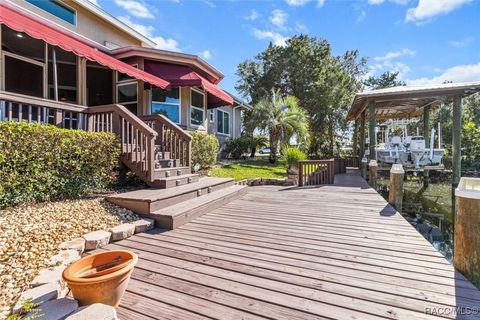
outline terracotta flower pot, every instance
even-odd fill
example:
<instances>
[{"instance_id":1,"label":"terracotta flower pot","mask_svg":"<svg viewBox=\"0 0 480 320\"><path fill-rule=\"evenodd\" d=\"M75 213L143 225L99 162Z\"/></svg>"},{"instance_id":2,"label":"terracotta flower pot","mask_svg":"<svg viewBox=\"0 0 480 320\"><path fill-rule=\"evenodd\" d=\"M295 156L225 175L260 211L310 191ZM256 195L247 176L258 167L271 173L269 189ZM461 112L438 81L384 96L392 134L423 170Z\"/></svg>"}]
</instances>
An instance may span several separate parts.
<instances>
[{"instance_id":1,"label":"terracotta flower pot","mask_svg":"<svg viewBox=\"0 0 480 320\"><path fill-rule=\"evenodd\" d=\"M117 307L127 287L130 276L138 260L137 254L127 250L116 250L89 255L83 258L67 267L63 273L63 278L67 283L74 297L78 301L80 306L101 303Z\"/></svg>"}]
</instances>

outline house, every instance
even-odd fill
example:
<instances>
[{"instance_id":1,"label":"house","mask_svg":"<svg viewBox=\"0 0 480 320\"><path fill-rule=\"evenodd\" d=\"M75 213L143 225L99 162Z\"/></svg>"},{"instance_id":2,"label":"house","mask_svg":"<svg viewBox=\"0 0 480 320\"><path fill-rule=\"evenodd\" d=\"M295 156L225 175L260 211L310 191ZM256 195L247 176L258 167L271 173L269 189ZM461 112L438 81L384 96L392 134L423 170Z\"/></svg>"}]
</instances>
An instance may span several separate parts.
<instances>
[{"instance_id":1,"label":"house","mask_svg":"<svg viewBox=\"0 0 480 320\"><path fill-rule=\"evenodd\" d=\"M155 43L113 17L87 0L75 0L64 2L57 0L3 0L0 4L0 35L2 44L0 54L0 120L35 122L52 124L59 127L92 131L110 131L120 136L122 149L121 161L151 186L164 187L170 183L183 184L198 180L197 176L190 176L191 137L185 130L209 130L209 109L230 111L228 130L223 124L223 131L233 135L239 134L238 123L232 121L232 130L229 124L245 105L217 87L223 76L221 72L197 56L154 49ZM181 177L172 181L166 181L173 173Z\"/></svg>"},{"instance_id":2,"label":"house","mask_svg":"<svg viewBox=\"0 0 480 320\"><path fill-rule=\"evenodd\" d=\"M234 102L233 105L228 105L222 106L209 110L208 119L208 133L216 135L216 136L219 141L221 150L225 146L226 142L231 139L240 137L243 129L242 122L242 115L245 110L251 110L252 106L231 94L227 92L232 98Z\"/></svg>"}]
</instances>

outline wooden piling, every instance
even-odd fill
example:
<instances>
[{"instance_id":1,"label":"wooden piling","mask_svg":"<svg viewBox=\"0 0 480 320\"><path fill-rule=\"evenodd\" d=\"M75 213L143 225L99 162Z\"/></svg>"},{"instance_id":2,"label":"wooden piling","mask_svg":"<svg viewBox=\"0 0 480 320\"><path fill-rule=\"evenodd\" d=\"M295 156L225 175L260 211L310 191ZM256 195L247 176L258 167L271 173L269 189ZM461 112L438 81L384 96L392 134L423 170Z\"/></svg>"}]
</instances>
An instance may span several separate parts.
<instances>
[{"instance_id":1,"label":"wooden piling","mask_svg":"<svg viewBox=\"0 0 480 320\"><path fill-rule=\"evenodd\" d=\"M374 101L370 101L368 105L369 125L369 159L372 160L376 159L376 154L375 150L376 144L376 136L375 129L376 125L375 110L375 103Z\"/></svg>"},{"instance_id":2,"label":"wooden piling","mask_svg":"<svg viewBox=\"0 0 480 320\"><path fill-rule=\"evenodd\" d=\"M402 208L403 196L403 184L404 176L405 172L401 164L393 164L390 173L390 183L389 198L388 203L395 207L398 212L401 212Z\"/></svg>"},{"instance_id":3,"label":"wooden piling","mask_svg":"<svg viewBox=\"0 0 480 320\"><path fill-rule=\"evenodd\" d=\"M456 215L454 233L455 231L454 242L454 265L457 269L474 283L480 287L480 178L464 178L460 179L459 187L455 190L455 194L457 203Z\"/></svg>"},{"instance_id":4,"label":"wooden piling","mask_svg":"<svg viewBox=\"0 0 480 320\"><path fill-rule=\"evenodd\" d=\"M370 160L369 165L369 184L374 188L376 188L377 184L377 161L375 160Z\"/></svg>"},{"instance_id":5,"label":"wooden piling","mask_svg":"<svg viewBox=\"0 0 480 320\"><path fill-rule=\"evenodd\" d=\"M455 190L459 183L461 175L461 139L462 117L462 96L455 96L453 101L452 122L452 195L455 195ZM452 221L455 221L455 202L452 205Z\"/></svg>"}]
</instances>

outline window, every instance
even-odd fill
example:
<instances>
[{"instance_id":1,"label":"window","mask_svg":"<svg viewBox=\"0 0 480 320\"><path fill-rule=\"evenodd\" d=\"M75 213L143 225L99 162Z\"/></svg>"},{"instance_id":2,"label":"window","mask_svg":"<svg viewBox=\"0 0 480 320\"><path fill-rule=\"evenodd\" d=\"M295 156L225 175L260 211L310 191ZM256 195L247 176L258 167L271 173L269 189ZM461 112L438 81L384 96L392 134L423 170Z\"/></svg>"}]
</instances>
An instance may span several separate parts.
<instances>
[{"instance_id":1,"label":"window","mask_svg":"<svg viewBox=\"0 0 480 320\"><path fill-rule=\"evenodd\" d=\"M209 112L209 120L212 124L214 121L215 110L214 109L210 109Z\"/></svg>"},{"instance_id":2,"label":"window","mask_svg":"<svg viewBox=\"0 0 480 320\"><path fill-rule=\"evenodd\" d=\"M131 80L135 80L135 78L130 76L127 74L119 72L117 72L117 82L119 82ZM134 65L131 66L138 69L138 65L136 64Z\"/></svg>"},{"instance_id":3,"label":"window","mask_svg":"<svg viewBox=\"0 0 480 320\"><path fill-rule=\"evenodd\" d=\"M167 117L174 122L178 124L180 123L180 88L173 88L169 90L164 90L157 88L152 88L152 97L151 114L161 114Z\"/></svg>"},{"instance_id":4,"label":"window","mask_svg":"<svg viewBox=\"0 0 480 320\"><path fill-rule=\"evenodd\" d=\"M55 100L54 70L53 65L54 55L57 68L57 86L58 100L66 102L77 103L77 57L72 53L64 50L60 48L49 45L48 48L48 91L49 99Z\"/></svg>"},{"instance_id":5,"label":"window","mask_svg":"<svg viewBox=\"0 0 480 320\"><path fill-rule=\"evenodd\" d=\"M112 85L113 81L114 73L111 69L106 68L92 61L87 61L87 75L86 79L87 91L87 106L93 106L110 104L114 102Z\"/></svg>"},{"instance_id":6,"label":"window","mask_svg":"<svg viewBox=\"0 0 480 320\"><path fill-rule=\"evenodd\" d=\"M65 5L59 1L55 0L28 0L26 1L37 7L63 20L73 25L76 25L76 14L75 10Z\"/></svg>"},{"instance_id":7,"label":"window","mask_svg":"<svg viewBox=\"0 0 480 320\"><path fill-rule=\"evenodd\" d=\"M18 59L5 55L4 58L5 90L21 94L39 97L43 97L44 69L43 65L27 59Z\"/></svg>"},{"instance_id":8,"label":"window","mask_svg":"<svg viewBox=\"0 0 480 320\"><path fill-rule=\"evenodd\" d=\"M198 91L192 89L191 92L191 98L190 119L190 124L193 126L199 126L203 124L204 116L204 107L205 103L204 98L204 94Z\"/></svg>"},{"instance_id":9,"label":"window","mask_svg":"<svg viewBox=\"0 0 480 320\"><path fill-rule=\"evenodd\" d=\"M217 132L223 134L229 135L230 133L230 115L228 112L221 110L217 110Z\"/></svg>"},{"instance_id":10,"label":"window","mask_svg":"<svg viewBox=\"0 0 480 320\"><path fill-rule=\"evenodd\" d=\"M137 92L137 84L136 82L134 83L117 84L117 103L118 103L124 106L130 111L136 115L137 113L137 101L138 97Z\"/></svg>"}]
</instances>

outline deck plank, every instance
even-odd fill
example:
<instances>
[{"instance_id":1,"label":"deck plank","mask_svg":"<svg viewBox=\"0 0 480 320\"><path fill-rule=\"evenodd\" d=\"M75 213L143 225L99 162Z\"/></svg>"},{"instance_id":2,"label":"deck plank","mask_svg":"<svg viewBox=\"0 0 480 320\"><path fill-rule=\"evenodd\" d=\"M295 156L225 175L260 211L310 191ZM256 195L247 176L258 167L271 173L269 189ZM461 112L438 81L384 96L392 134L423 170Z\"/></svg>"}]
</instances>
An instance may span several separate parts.
<instances>
[{"instance_id":1,"label":"deck plank","mask_svg":"<svg viewBox=\"0 0 480 320\"><path fill-rule=\"evenodd\" d=\"M402 216L397 213L362 179L355 174L335 176L335 185L312 188L292 188L265 186L250 188L246 195L172 231L154 230L108 245L104 250L129 249L139 254L140 259L119 309L119 316L123 319L315 319L454 319L456 315L448 314L433 316L425 313L426 308L477 307L480 303L480 292L448 263ZM463 315L457 319L478 319L480 315Z\"/></svg>"}]
</instances>

